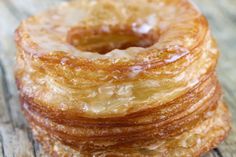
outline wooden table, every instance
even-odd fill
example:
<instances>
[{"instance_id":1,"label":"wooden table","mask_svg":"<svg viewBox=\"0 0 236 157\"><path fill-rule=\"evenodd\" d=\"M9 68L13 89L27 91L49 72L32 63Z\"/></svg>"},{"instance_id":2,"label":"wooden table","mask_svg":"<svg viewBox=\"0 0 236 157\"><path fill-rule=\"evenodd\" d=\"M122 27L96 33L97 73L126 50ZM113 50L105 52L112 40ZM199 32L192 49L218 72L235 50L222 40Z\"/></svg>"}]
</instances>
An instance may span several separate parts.
<instances>
[{"instance_id":1,"label":"wooden table","mask_svg":"<svg viewBox=\"0 0 236 157\"><path fill-rule=\"evenodd\" d=\"M53 0L0 0L0 157L44 157L41 148L36 141L32 138L32 134L19 108L18 94L16 89L13 72L13 69L15 61L15 53L16 51L13 38L13 32L21 20L35 13L64 0L51 1ZM233 127L230 135L226 141L222 143L219 147L213 150L204 156L208 157L212 156L219 157L236 157L236 0L194 0L207 17L210 23L213 33L217 40L222 53L218 69L218 75L223 86L225 98L229 105L233 116Z\"/></svg>"}]
</instances>

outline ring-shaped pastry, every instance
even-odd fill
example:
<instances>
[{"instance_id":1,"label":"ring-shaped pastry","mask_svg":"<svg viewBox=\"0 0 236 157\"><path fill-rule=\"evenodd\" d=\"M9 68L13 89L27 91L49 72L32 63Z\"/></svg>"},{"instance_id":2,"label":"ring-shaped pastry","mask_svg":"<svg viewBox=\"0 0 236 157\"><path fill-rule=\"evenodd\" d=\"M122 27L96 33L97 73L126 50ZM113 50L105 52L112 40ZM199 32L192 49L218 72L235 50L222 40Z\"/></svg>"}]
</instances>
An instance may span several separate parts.
<instances>
[{"instance_id":1,"label":"ring-shaped pastry","mask_svg":"<svg viewBox=\"0 0 236 157\"><path fill-rule=\"evenodd\" d=\"M221 99L221 90L215 74L215 69L219 52L209 30L207 20L195 6L187 0L82 0L63 3L59 6L27 19L21 23L16 32L17 55L16 78L21 100L22 109L33 130L34 134L52 156L197 156L216 146L227 134L230 129L229 113Z\"/></svg>"}]
</instances>

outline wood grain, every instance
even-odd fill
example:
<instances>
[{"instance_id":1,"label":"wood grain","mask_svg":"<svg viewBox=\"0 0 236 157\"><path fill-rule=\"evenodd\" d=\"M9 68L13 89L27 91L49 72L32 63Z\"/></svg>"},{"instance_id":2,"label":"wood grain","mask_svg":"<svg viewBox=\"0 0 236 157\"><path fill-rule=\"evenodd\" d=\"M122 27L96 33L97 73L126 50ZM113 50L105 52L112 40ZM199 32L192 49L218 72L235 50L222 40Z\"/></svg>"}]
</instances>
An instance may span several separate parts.
<instances>
[{"instance_id":1,"label":"wood grain","mask_svg":"<svg viewBox=\"0 0 236 157\"><path fill-rule=\"evenodd\" d=\"M40 146L33 138L30 130L19 108L19 101L14 79L14 73L15 53L16 51L13 38L15 28L19 25L20 21L35 13L45 9L65 0L50 1L52 0L0 0L0 10L1 14L0 23L0 157L46 157ZM236 0L193 0L200 8L207 17L208 19L214 35L218 42L219 47L222 53L219 64L218 75L223 86L225 95L225 99L229 105L232 115L233 127L228 139L217 148L208 153L203 157L236 157L236 53L234 52L236 49Z\"/></svg>"}]
</instances>

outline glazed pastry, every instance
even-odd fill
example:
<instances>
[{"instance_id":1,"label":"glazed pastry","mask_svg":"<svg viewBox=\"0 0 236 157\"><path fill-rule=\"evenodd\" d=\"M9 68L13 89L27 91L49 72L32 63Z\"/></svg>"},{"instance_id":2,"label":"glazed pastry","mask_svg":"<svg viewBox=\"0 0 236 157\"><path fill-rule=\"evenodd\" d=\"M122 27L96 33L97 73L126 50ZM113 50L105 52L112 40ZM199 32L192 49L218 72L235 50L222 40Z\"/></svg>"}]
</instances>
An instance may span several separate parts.
<instances>
[{"instance_id":1,"label":"glazed pastry","mask_svg":"<svg viewBox=\"0 0 236 157\"><path fill-rule=\"evenodd\" d=\"M18 88L20 92L21 106L37 140L41 143L48 154L55 157L80 156L125 156L130 157L141 156L198 156L217 146L226 136L230 129L230 117L226 105L222 102L220 85L216 77L215 71L218 55L218 49L208 27L207 20L193 4L186 0L82 0L64 3L43 13L29 18L22 22L16 31L17 55L16 78Z\"/></svg>"}]
</instances>

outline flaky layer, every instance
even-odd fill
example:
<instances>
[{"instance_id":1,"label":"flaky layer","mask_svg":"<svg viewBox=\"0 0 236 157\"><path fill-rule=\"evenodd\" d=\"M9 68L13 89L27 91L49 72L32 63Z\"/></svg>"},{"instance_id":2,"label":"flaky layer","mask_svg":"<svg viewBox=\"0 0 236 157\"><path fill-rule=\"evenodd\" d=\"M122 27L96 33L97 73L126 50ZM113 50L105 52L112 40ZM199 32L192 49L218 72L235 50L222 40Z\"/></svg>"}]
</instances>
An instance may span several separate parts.
<instances>
[{"instance_id":1,"label":"flaky layer","mask_svg":"<svg viewBox=\"0 0 236 157\"><path fill-rule=\"evenodd\" d=\"M220 102L215 112L212 112L210 118L207 119L200 123L195 127L179 135L174 137L170 137L164 140L160 139L155 139L148 141L143 141L136 145L140 145L134 148L126 145L120 147L116 147L109 149L102 150L97 150L95 146L93 149L97 151L88 152L80 151L78 146L73 148L58 141L58 139L53 136L47 131L37 125L32 121L28 119L33 129L34 134L37 138L43 145L47 153L54 157L75 156L124 156L156 156L175 157L198 156L208 151L213 148L223 140L227 135L230 129L230 119L228 111L226 106Z\"/></svg>"},{"instance_id":2,"label":"flaky layer","mask_svg":"<svg viewBox=\"0 0 236 157\"><path fill-rule=\"evenodd\" d=\"M141 141L145 140L146 141L154 139L152 138L164 139L178 135L192 128L197 124L203 121L207 118L209 118L209 114L215 111L217 102L219 98L220 94L219 86L214 84L214 80L209 79L201 87L192 91L190 97L181 98L172 102L172 104L167 104L161 108L155 108L151 111L145 110L146 113L136 113L136 115L132 117L124 117L117 119L84 119L82 120L78 118L76 122L72 120L70 121L63 121L63 117L53 118L49 119L44 116L35 110L31 103L26 100L22 99L22 104L23 108L27 113L28 118L32 120L36 124L45 129L52 132L53 136L57 137L66 143L76 146L80 146L84 149L88 149L89 144L92 140L95 144L101 145L103 147L97 146L97 149L113 147L118 147L121 145L136 145ZM208 95L204 95L204 91L210 92ZM101 143L105 143L104 147Z\"/></svg>"}]
</instances>

